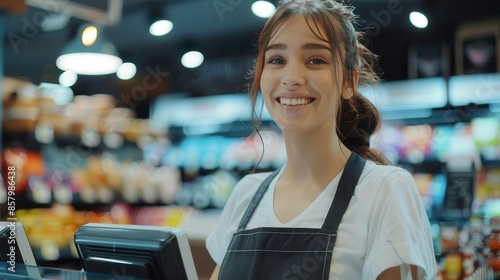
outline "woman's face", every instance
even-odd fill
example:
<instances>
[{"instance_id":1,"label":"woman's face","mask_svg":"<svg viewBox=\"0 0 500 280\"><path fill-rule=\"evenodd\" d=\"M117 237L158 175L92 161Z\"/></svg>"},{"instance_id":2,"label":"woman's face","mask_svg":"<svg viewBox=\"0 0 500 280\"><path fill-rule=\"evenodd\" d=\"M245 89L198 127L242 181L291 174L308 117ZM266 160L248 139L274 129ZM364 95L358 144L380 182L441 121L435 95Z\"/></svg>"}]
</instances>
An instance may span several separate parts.
<instances>
[{"instance_id":1,"label":"woman's face","mask_svg":"<svg viewBox=\"0 0 500 280\"><path fill-rule=\"evenodd\" d=\"M264 65L261 77L260 85L266 107L274 120L284 133L305 133L320 130L329 130L325 132L335 132L337 111L339 107L342 71L339 64L333 56L330 44L318 38L310 29L302 16L292 16L285 24L280 27L270 41L265 52Z\"/></svg>"}]
</instances>

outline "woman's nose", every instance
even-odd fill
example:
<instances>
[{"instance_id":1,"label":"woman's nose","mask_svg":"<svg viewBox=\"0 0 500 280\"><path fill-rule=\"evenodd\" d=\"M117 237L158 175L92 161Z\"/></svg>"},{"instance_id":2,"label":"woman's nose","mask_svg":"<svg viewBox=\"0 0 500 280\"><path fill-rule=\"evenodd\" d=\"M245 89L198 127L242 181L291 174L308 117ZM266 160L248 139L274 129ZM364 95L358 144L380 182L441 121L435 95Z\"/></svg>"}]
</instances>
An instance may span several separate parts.
<instances>
[{"instance_id":1,"label":"woman's nose","mask_svg":"<svg viewBox=\"0 0 500 280\"><path fill-rule=\"evenodd\" d=\"M282 77L283 84L287 87L295 87L303 85L305 82L304 70L302 66L298 63L288 63L284 70L283 79Z\"/></svg>"}]
</instances>

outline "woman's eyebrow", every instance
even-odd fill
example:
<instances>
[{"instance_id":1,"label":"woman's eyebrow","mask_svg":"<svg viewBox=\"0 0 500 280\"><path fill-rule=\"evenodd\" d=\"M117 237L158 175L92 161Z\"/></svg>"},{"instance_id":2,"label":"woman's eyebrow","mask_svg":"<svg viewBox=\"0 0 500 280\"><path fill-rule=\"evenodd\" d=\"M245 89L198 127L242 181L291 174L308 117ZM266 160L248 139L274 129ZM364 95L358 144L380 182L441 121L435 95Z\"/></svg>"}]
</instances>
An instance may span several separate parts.
<instances>
[{"instance_id":1,"label":"woman's eyebrow","mask_svg":"<svg viewBox=\"0 0 500 280\"><path fill-rule=\"evenodd\" d=\"M315 50L324 49L330 51L331 51L331 49L330 47L323 44L311 43L306 43L308 44L304 44L302 47L303 50Z\"/></svg>"},{"instance_id":2,"label":"woman's eyebrow","mask_svg":"<svg viewBox=\"0 0 500 280\"><path fill-rule=\"evenodd\" d=\"M272 50L285 50L287 49L287 45L286 45L282 43L280 43L276 44L268 45L265 51Z\"/></svg>"},{"instance_id":3,"label":"woman's eyebrow","mask_svg":"<svg viewBox=\"0 0 500 280\"><path fill-rule=\"evenodd\" d=\"M330 47L323 44L311 43L306 43L308 44L304 44L301 48L303 50L315 50L324 49L330 51L331 51L331 48ZM276 44L272 44L268 46L267 45L266 51L273 50L285 50L287 49L287 45L282 43L278 43Z\"/></svg>"}]
</instances>

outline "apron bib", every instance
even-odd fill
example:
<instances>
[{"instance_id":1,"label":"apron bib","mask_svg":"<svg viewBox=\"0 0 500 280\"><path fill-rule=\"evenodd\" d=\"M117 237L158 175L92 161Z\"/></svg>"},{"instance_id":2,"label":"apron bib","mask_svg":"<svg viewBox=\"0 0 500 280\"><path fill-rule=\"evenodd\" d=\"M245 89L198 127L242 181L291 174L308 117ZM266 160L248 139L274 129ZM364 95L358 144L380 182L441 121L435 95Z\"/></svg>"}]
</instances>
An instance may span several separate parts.
<instances>
[{"instance_id":1,"label":"apron bib","mask_svg":"<svg viewBox=\"0 0 500 280\"><path fill-rule=\"evenodd\" d=\"M271 279L276 280L329 279L331 261L339 224L348 206L366 162L367 161L352 151L345 167L332 203L323 225L320 229L310 228L283 228L263 227L247 230L245 229L252 215L271 182L280 170L275 171L264 180L254 196L245 212L237 230L234 234L221 266L218 279L225 280L260 280Z\"/></svg>"}]
</instances>

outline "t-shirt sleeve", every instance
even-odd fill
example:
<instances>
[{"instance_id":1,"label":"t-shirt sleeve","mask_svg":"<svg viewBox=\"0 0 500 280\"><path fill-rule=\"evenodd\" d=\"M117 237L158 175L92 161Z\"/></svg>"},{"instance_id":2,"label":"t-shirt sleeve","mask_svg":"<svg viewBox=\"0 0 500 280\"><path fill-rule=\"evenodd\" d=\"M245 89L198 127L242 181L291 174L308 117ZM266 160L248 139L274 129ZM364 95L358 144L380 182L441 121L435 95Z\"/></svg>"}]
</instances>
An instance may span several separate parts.
<instances>
[{"instance_id":1,"label":"t-shirt sleeve","mask_svg":"<svg viewBox=\"0 0 500 280\"><path fill-rule=\"evenodd\" d=\"M262 174L254 174L245 176L237 183L223 209L213 231L209 235L206 240L206 249L216 264L221 265L234 233L237 229L240 221L250 201L260 184L259 180L262 176Z\"/></svg>"},{"instance_id":2,"label":"t-shirt sleeve","mask_svg":"<svg viewBox=\"0 0 500 280\"><path fill-rule=\"evenodd\" d=\"M418 279L434 279L437 271L436 262L432 242L432 238L430 226L420 195L411 174L402 169L396 169L388 174L383 180L376 195L372 211L369 218L367 248L365 263L363 270L363 279L374 279L386 269L397 266L401 266L402 279L411 279L409 265L415 265L418 269Z\"/></svg>"}]
</instances>

